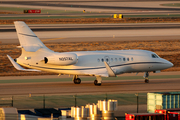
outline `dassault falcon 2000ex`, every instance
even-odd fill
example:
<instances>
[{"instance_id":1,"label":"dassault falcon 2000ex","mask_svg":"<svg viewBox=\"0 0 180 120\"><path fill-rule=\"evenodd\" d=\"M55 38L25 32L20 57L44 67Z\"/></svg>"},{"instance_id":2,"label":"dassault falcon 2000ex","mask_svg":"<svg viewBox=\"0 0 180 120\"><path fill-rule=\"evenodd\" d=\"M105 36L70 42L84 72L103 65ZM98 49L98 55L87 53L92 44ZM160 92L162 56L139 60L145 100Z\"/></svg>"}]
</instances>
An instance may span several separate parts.
<instances>
[{"instance_id":1,"label":"dassault falcon 2000ex","mask_svg":"<svg viewBox=\"0 0 180 120\"><path fill-rule=\"evenodd\" d=\"M172 67L173 65L172 63L166 60L161 58L155 53L150 51L144 50L120 50L98 51L87 51L69 52L65 52L61 53L55 52L47 48L35 34L31 30L24 22L20 21L14 22L20 44L21 45L16 47L21 48L22 52L20 57L13 60L9 55L7 55L9 59L13 65L17 70L28 71L43 71L52 72L60 74L65 74L74 75L73 80L75 84L81 84L81 79L77 76L95 76L97 80L93 80L95 85L101 85L102 79L101 77L114 77L119 74L135 72L145 72L144 76L146 84L149 82L148 77L150 72L160 72L160 70L166 69ZM31 69L24 69L22 66L26 67Z\"/></svg>"}]
</instances>

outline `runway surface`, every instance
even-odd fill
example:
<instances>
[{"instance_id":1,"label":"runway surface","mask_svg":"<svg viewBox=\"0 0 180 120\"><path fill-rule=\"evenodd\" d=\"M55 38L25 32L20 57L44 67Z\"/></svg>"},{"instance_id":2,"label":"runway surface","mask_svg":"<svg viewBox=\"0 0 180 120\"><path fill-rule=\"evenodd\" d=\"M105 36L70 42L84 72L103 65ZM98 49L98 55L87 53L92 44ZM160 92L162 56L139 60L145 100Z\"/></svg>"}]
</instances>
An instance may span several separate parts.
<instances>
[{"instance_id":1,"label":"runway surface","mask_svg":"<svg viewBox=\"0 0 180 120\"><path fill-rule=\"evenodd\" d=\"M122 23L120 24L50 24L28 25L34 32L39 31L71 31L92 30L90 31L95 30L134 30L151 29L171 29L180 28L180 23L137 23L139 24L133 23ZM0 30L0 32L16 32L15 27L14 25L1 25Z\"/></svg>"},{"instance_id":2,"label":"runway surface","mask_svg":"<svg viewBox=\"0 0 180 120\"><path fill-rule=\"evenodd\" d=\"M180 9L180 8L176 7L178 8L173 7L169 8L169 7L160 6L163 2L168 3L166 0L164 1L158 1L158 3L156 2L155 6L151 0L149 5L146 3L150 1L147 0L142 2L144 5L145 6L141 6L141 4L137 3L141 1L139 1L119 1L116 0L112 1L108 0L104 1L93 1L89 0L91 1L35 1L31 2L27 1L2 1L1 4L9 4L20 5L37 6L54 7L65 8L69 8L73 9L77 8L92 9L98 9L115 10L144 10L161 11L179 11ZM176 3L179 1L175 1ZM125 3L127 4L124 4Z\"/></svg>"},{"instance_id":3,"label":"runway surface","mask_svg":"<svg viewBox=\"0 0 180 120\"><path fill-rule=\"evenodd\" d=\"M47 9L54 10L58 11L54 13L47 13L39 14L39 16L54 15L60 16L63 15L81 15L79 16L88 15L102 15L106 14L111 15L115 13L119 14L120 13L126 15L136 15L147 14L145 15L152 14L179 14L180 9L179 7L171 6L166 6L162 5L165 4L180 3L178 0L169 1L167 0L157 0L159 1L153 0L112 0L97 0L99 1L91 0L86 1L80 0L75 0L71 1L71 0L66 1L62 0L55 0L51 1L47 0L37 0L39 1L32 0L31 2L23 0L15 0L11 1L5 0L1 0L1 2L0 6L5 7L15 7L26 9ZM63 10L74 11L76 12L65 13L57 12L59 11L57 10ZM23 14L19 15L16 16L31 16L33 15L31 14ZM83 9L84 10L89 13L87 14L82 14ZM4 16L10 16L8 15L0 15L1 17ZM77 11L82 11L78 13ZM32 16L37 16L38 15L34 15Z\"/></svg>"},{"instance_id":4,"label":"runway surface","mask_svg":"<svg viewBox=\"0 0 180 120\"><path fill-rule=\"evenodd\" d=\"M180 38L179 30L180 26L180 24L178 23L137 23L139 24L133 23L135 24L69 24L63 25L65 24L45 25L29 25L37 36L44 42L85 42L104 41L113 41L134 40L176 40ZM14 25L1 25L0 30L0 37L1 35L0 41L5 44L10 43L19 43L17 36L17 34L15 31Z\"/></svg>"},{"instance_id":5,"label":"runway surface","mask_svg":"<svg viewBox=\"0 0 180 120\"><path fill-rule=\"evenodd\" d=\"M62 82L42 83L44 82L38 83L16 83L0 84L0 95L23 95L31 93L32 94L60 94L64 95L81 94L89 94L108 93L128 93L155 92L162 92L179 91L180 89L180 78L173 78L171 79L154 79L150 80L150 83L144 83L144 80L113 80L103 81L102 86L95 86L92 81L84 81L83 80L81 84L75 84L72 82Z\"/></svg>"}]
</instances>

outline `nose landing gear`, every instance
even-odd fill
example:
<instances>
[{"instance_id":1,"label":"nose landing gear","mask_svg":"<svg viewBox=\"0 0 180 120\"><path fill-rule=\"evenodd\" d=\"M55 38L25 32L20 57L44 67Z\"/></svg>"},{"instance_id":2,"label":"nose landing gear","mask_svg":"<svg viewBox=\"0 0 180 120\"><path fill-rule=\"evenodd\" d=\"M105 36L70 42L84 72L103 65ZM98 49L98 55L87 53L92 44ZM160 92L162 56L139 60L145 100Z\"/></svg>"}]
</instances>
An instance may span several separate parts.
<instances>
[{"instance_id":1,"label":"nose landing gear","mask_svg":"<svg viewBox=\"0 0 180 120\"><path fill-rule=\"evenodd\" d=\"M149 74L148 72L145 72L144 77L145 79L145 83L149 83L149 78L148 80Z\"/></svg>"},{"instance_id":2,"label":"nose landing gear","mask_svg":"<svg viewBox=\"0 0 180 120\"><path fill-rule=\"evenodd\" d=\"M149 79L147 78L145 78L145 83L149 83Z\"/></svg>"}]
</instances>

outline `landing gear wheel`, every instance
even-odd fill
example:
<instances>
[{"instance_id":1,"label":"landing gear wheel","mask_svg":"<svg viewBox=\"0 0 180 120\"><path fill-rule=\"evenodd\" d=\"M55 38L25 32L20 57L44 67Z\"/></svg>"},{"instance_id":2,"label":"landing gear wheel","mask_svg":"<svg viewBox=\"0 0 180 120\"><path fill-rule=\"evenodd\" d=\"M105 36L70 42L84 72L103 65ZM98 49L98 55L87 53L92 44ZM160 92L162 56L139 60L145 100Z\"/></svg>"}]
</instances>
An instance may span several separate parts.
<instances>
[{"instance_id":1,"label":"landing gear wheel","mask_svg":"<svg viewBox=\"0 0 180 120\"><path fill-rule=\"evenodd\" d=\"M74 84L80 84L81 83L81 79L79 78L75 79L74 80Z\"/></svg>"},{"instance_id":2,"label":"landing gear wheel","mask_svg":"<svg viewBox=\"0 0 180 120\"><path fill-rule=\"evenodd\" d=\"M149 79L145 79L145 83L149 83Z\"/></svg>"},{"instance_id":3,"label":"landing gear wheel","mask_svg":"<svg viewBox=\"0 0 180 120\"><path fill-rule=\"evenodd\" d=\"M149 74L150 73L146 72L144 73L145 83L149 83L149 78L148 80Z\"/></svg>"},{"instance_id":4,"label":"landing gear wheel","mask_svg":"<svg viewBox=\"0 0 180 120\"><path fill-rule=\"evenodd\" d=\"M94 85L99 86L101 86L101 83L97 83L99 82L96 80L94 80Z\"/></svg>"}]
</instances>

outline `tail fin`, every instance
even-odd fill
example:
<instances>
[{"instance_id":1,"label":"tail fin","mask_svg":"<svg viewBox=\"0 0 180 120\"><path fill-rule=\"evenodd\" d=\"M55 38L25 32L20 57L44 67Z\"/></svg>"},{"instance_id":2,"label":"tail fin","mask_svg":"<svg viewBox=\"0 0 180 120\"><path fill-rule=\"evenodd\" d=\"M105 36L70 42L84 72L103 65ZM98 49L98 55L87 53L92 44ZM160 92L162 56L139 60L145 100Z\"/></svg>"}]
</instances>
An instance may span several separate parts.
<instances>
[{"instance_id":1,"label":"tail fin","mask_svg":"<svg viewBox=\"0 0 180 120\"><path fill-rule=\"evenodd\" d=\"M16 21L14 22L17 33L19 40L21 49L22 48L24 48L25 51L30 52L36 52L38 49L43 48L48 49L41 41L33 32L23 21Z\"/></svg>"}]
</instances>

